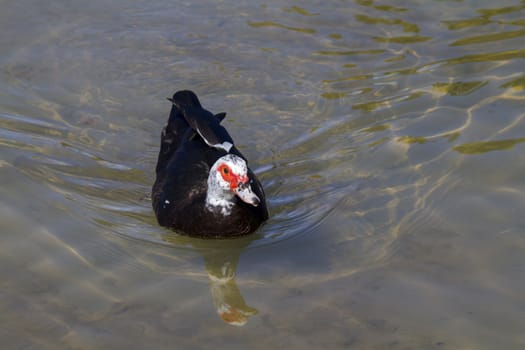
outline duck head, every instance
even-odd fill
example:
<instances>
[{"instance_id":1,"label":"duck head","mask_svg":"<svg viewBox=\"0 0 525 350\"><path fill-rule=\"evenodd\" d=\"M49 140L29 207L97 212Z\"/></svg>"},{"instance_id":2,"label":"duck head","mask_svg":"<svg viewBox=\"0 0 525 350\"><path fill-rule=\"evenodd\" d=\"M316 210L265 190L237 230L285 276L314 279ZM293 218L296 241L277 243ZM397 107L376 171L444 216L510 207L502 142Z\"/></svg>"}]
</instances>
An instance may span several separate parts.
<instances>
[{"instance_id":1,"label":"duck head","mask_svg":"<svg viewBox=\"0 0 525 350\"><path fill-rule=\"evenodd\" d=\"M253 192L248 174L248 168L245 160L240 157L233 154L228 154L216 160L210 171L208 179L208 190L206 200L206 208L212 211L220 210L223 215L229 215L234 203L234 196L236 196L244 202L256 207L260 204L260 198Z\"/></svg>"}]
</instances>

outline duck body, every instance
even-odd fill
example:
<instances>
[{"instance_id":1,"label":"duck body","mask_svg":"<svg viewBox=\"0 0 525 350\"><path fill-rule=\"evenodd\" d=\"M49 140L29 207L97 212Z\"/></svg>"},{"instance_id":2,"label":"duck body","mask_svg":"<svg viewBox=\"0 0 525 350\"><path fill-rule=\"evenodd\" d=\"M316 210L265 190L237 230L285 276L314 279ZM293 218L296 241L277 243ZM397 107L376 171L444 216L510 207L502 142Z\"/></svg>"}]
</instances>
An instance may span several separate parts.
<instances>
[{"instance_id":1,"label":"duck body","mask_svg":"<svg viewBox=\"0 0 525 350\"><path fill-rule=\"evenodd\" d=\"M220 123L225 118L225 113L213 114L202 107L196 95L190 91L179 91L169 100L173 103L168 123L162 132L160 150L156 168L156 179L152 189L152 204L159 224L170 228L180 233L203 238L224 238L241 236L254 232L268 217L264 191L259 181L247 165L247 160L236 148L230 135Z\"/></svg>"}]
</instances>

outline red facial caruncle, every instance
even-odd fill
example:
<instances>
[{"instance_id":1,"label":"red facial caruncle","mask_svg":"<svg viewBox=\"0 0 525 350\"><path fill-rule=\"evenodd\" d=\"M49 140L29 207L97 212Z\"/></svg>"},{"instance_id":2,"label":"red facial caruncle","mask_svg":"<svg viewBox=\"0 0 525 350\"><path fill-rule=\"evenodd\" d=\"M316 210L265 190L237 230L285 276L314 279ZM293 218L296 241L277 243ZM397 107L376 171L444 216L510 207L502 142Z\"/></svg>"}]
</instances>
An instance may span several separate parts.
<instances>
[{"instance_id":1,"label":"red facial caruncle","mask_svg":"<svg viewBox=\"0 0 525 350\"><path fill-rule=\"evenodd\" d=\"M221 174L221 175L224 180L229 183L230 187L232 191L236 189L239 185L243 183L247 183L249 179L246 175L241 176L234 173L230 167L227 164L223 163L218 167L217 171Z\"/></svg>"}]
</instances>

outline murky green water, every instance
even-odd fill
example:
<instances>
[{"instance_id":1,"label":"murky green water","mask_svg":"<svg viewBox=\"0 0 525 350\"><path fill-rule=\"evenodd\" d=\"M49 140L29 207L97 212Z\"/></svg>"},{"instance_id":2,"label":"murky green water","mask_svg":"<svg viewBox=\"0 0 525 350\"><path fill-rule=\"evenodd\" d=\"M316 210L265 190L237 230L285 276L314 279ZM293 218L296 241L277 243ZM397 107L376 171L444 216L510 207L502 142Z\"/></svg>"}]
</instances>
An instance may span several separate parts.
<instances>
[{"instance_id":1,"label":"murky green water","mask_svg":"<svg viewBox=\"0 0 525 350\"><path fill-rule=\"evenodd\" d=\"M20 1L3 4L0 16L0 223L0 342L5 349L519 349L525 348L525 120L525 1L379 1L243 2L226 0L218 2L116 1ZM242 240L208 242L177 236L157 226L149 199L160 133L171 105L164 99L178 89L194 89L209 110L229 112L226 125L266 188L272 218L257 234Z\"/></svg>"}]
</instances>

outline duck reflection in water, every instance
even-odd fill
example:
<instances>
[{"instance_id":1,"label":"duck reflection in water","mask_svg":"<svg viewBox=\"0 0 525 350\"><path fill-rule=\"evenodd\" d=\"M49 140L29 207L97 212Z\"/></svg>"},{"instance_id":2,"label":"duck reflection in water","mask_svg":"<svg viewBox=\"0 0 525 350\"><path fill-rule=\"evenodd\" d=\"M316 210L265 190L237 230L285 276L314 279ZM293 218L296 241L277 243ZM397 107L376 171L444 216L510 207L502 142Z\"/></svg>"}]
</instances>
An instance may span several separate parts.
<instances>
[{"instance_id":1,"label":"duck reflection in water","mask_svg":"<svg viewBox=\"0 0 525 350\"><path fill-rule=\"evenodd\" d=\"M222 320L232 325L238 326L242 326L246 324L249 317L258 313L258 310L247 305L235 280L237 266L241 250L233 251L207 252L204 256L206 268L209 278L211 295L217 312Z\"/></svg>"},{"instance_id":2,"label":"duck reflection in water","mask_svg":"<svg viewBox=\"0 0 525 350\"><path fill-rule=\"evenodd\" d=\"M176 235L167 235L165 240L178 245L190 245L198 251L203 256L205 265L209 280L209 284L212 300L219 317L225 322L231 325L238 326L244 326L247 322L249 317L257 314L258 310L247 305L236 282L236 272L240 256L243 250L249 245L251 241L257 239L257 235L234 239L222 240L208 240Z\"/></svg>"}]
</instances>

